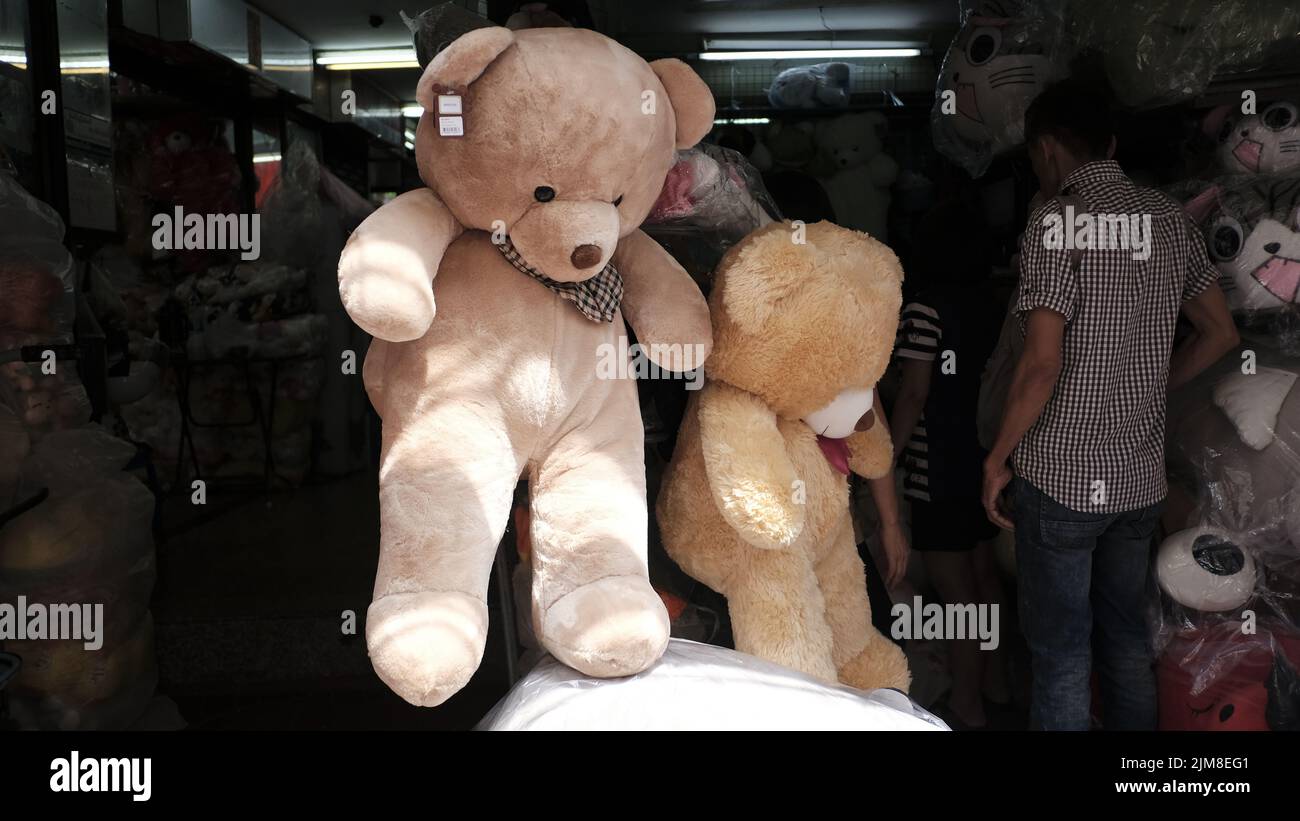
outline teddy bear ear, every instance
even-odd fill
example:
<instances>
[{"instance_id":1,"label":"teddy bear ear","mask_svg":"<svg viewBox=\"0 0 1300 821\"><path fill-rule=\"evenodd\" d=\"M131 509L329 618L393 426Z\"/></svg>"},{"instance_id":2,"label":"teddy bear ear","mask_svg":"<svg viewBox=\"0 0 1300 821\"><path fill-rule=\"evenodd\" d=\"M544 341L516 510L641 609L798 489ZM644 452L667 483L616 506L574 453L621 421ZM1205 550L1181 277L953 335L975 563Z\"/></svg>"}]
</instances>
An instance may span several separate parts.
<instances>
[{"instance_id":1,"label":"teddy bear ear","mask_svg":"<svg viewBox=\"0 0 1300 821\"><path fill-rule=\"evenodd\" d=\"M515 34L505 27L485 27L470 31L455 40L434 57L423 72L417 87L417 99L426 111L433 111L439 91L452 91L463 93L486 69L503 52L515 42Z\"/></svg>"},{"instance_id":2,"label":"teddy bear ear","mask_svg":"<svg viewBox=\"0 0 1300 821\"><path fill-rule=\"evenodd\" d=\"M682 149L694 146L712 129L715 112L715 104L711 90L704 82L686 63L674 58L654 60L649 63L668 93L676 121L676 147Z\"/></svg>"}]
</instances>

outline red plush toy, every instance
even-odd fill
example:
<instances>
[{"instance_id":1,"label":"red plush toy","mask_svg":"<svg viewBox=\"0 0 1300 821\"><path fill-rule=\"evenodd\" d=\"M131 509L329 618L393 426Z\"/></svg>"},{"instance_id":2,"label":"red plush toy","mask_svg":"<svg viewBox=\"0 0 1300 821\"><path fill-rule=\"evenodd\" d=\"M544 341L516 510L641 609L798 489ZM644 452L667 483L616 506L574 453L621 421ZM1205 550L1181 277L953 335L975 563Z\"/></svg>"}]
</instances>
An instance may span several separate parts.
<instances>
[{"instance_id":1,"label":"red plush toy","mask_svg":"<svg viewBox=\"0 0 1300 821\"><path fill-rule=\"evenodd\" d=\"M206 214L235 213L238 209L237 194L241 180L238 164L218 133L213 122L199 115L187 113L161 121L149 135L150 160L149 187L151 196L158 201L172 205L180 205L185 211Z\"/></svg>"},{"instance_id":2,"label":"red plush toy","mask_svg":"<svg viewBox=\"0 0 1300 821\"><path fill-rule=\"evenodd\" d=\"M1300 730L1300 634L1290 627L1271 622L1259 622L1256 634L1243 634L1240 622L1229 621L1175 635L1158 662L1159 726L1160 730Z\"/></svg>"}]
</instances>

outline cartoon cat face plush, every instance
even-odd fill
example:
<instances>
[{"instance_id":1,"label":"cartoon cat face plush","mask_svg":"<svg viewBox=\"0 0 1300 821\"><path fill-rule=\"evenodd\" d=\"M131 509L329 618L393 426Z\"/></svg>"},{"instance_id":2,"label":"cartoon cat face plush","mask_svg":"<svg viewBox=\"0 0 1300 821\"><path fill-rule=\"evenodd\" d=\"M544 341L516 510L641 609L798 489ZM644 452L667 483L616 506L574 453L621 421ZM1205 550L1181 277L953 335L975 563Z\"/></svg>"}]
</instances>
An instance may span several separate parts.
<instances>
[{"instance_id":1,"label":"cartoon cat face plush","mask_svg":"<svg viewBox=\"0 0 1300 821\"><path fill-rule=\"evenodd\" d=\"M1300 178L1268 175L1224 177L1185 204L1185 209L1200 226L1206 240L1209 253L1221 272L1221 285L1234 311L1250 312L1295 306L1300 295Z\"/></svg>"},{"instance_id":2,"label":"cartoon cat face plush","mask_svg":"<svg viewBox=\"0 0 1300 821\"><path fill-rule=\"evenodd\" d=\"M964 24L947 52L939 77L936 100L931 117L937 149L975 175L982 174L993 157L1022 143L1024 112L1044 87L1064 75L1061 47L1062 22L1033 0L984 0L964 10Z\"/></svg>"},{"instance_id":3,"label":"cartoon cat face plush","mask_svg":"<svg viewBox=\"0 0 1300 821\"><path fill-rule=\"evenodd\" d=\"M1217 158L1221 168L1229 174L1270 174L1290 171L1300 166L1300 108L1290 101L1278 101L1266 105L1255 114L1242 115L1236 106L1217 108L1207 116L1207 126L1214 125L1218 145Z\"/></svg>"}]
</instances>

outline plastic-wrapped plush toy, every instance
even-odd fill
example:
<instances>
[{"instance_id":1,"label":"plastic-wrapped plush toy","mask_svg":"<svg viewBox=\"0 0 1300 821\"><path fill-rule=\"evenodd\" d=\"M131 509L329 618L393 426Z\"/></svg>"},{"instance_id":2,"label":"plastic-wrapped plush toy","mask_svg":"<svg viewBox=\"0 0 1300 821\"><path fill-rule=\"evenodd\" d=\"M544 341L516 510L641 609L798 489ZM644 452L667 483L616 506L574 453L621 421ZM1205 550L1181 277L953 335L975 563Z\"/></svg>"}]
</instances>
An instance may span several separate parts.
<instances>
[{"instance_id":1,"label":"plastic-wrapped plush toy","mask_svg":"<svg viewBox=\"0 0 1300 821\"><path fill-rule=\"evenodd\" d=\"M1262 620L1251 633L1244 630L1241 622L1233 620L1202 627L1179 635L1167 646L1158 663L1159 730L1234 731L1300 731L1300 634L1292 626Z\"/></svg>"},{"instance_id":2,"label":"plastic-wrapped plush toy","mask_svg":"<svg viewBox=\"0 0 1300 821\"><path fill-rule=\"evenodd\" d=\"M1156 579L1171 602L1162 631L1167 635L1205 625L1211 613L1237 619L1246 607L1285 623L1300 624L1300 466L1300 360L1268 347L1269 340L1247 338L1242 356L1226 357L1211 373L1175 394L1170 401L1169 463L1173 480L1172 494L1192 490L1199 507L1188 529L1173 533L1161 544L1156 563Z\"/></svg>"},{"instance_id":3,"label":"plastic-wrapped plush toy","mask_svg":"<svg viewBox=\"0 0 1300 821\"><path fill-rule=\"evenodd\" d=\"M660 193L678 150L696 144L712 127L715 103L706 84L681 61L648 62L596 31L568 28L509 29L491 26L467 33L434 56L417 85L417 98L426 109L416 136L416 155L426 187L406 193L375 211L352 235L339 263L339 291L350 318L375 338L366 355L362 377L385 430L380 470L380 553L374 597L366 619L367 644L375 671L394 691L413 704L434 707L461 689L479 665L487 638L487 584L521 471L528 471L532 513L533 627L543 646L563 662L591 676L608 677L637 673L657 661L668 640L668 614L648 580L643 426L634 376L617 361L626 344L625 317L655 365L672 372L698 368L711 347L707 305L695 284L660 246L638 229Z\"/></svg>"},{"instance_id":4,"label":"plastic-wrapped plush toy","mask_svg":"<svg viewBox=\"0 0 1300 821\"><path fill-rule=\"evenodd\" d=\"M938 79L931 123L936 149L977 177L984 173L994 157L1022 144L1024 133L1024 115L1031 101L1049 84L1065 76L1069 55L1065 39L1065 23L1059 5L1048 0L979 0L961 3L962 27L946 53Z\"/></svg>"},{"instance_id":5,"label":"plastic-wrapped plush toy","mask_svg":"<svg viewBox=\"0 0 1300 821\"><path fill-rule=\"evenodd\" d=\"M1268 0L1075 0L1070 5L1074 36L1078 49L1100 51L1110 84L1121 104L1133 107L1169 105L1193 98L1203 92L1218 71L1242 71L1255 68L1273 45L1293 38L1300 23L1300 6Z\"/></svg>"},{"instance_id":6,"label":"plastic-wrapped plush toy","mask_svg":"<svg viewBox=\"0 0 1300 821\"><path fill-rule=\"evenodd\" d=\"M773 80L768 92L769 101L773 107L783 109L833 108L849 105L850 95L851 65L841 62L826 63L790 68L779 73Z\"/></svg>"},{"instance_id":7,"label":"plastic-wrapped plush toy","mask_svg":"<svg viewBox=\"0 0 1300 821\"><path fill-rule=\"evenodd\" d=\"M1220 284L1242 326L1272 338L1285 351L1300 356L1300 323L1295 322L1300 296L1300 176L1252 175L1219 178L1186 202L1184 207L1203 231L1210 256L1221 272Z\"/></svg>"},{"instance_id":8,"label":"plastic-wrapped plush toy","mask_svg":"<svg viewBox=\"0 0 1300 821\"><path fill-rule=\"evenodd\" d=\"M755 168L735 151L708 144L677 152L677 163L668 172L663 189L643 225L643 230L670 251L698 283L707 284L711 272L727 249L754 230L771 222L778 212Z\"/></svg>"},{"instance_id":9,"label":"plastic-wrapped plush toy","mask_svg":"<svg viewBox=\"0 0 1300 821\"><path fill-rule=\"evenodd\" d=\"M822 180L836 217L835 222L844 227L863 232L883 242L887 239L888 213L891 200L890 188L898 177L898 164L884 153L881 134L886 124L885 116L877 111L840 116L817 124L815 142L830 168Z\"/></svg>"},{"instance_id":10,"label":"plastic-wrapped plush toy","mask_svg":"<svg viewBox=\"0 0 1300 821\"><path fill-rule=\"evenodd\" d=\"M733 246L718 268L710 300L716 348L707 367L709 380L692 398L656 506L665 550L687 573L727 597L737 649L830 682L840 682L863 689L910 686L907 662L900 649L872 626L862 561L857 551L849 508L848 473L874 478L890 472L892 452L888 431L873 415L873 387L889 362L901 301L902 270L894 254L879 241L825 222L804 227L804 242L796 242L792 223L773 223Z\"/></svg>"},{"instance_id":11,"label":"plastic-wrapped plush toy","mask_svg":"<svg viewBox=\"0 0 1300 821\"><path fill-rule=\"evenodd\" d=\"M1227 174L1270 174L1290 172L1300 167L1300 109L1292 101L1278 101L1269 103L1261 103L1255 114L1243 115L1238 105L1226 105L1215 108L1206 115L1204 126L1206 133L1216 139L1218 146L1216 158L1220 169Z\"/></svg>"}]
</instances>

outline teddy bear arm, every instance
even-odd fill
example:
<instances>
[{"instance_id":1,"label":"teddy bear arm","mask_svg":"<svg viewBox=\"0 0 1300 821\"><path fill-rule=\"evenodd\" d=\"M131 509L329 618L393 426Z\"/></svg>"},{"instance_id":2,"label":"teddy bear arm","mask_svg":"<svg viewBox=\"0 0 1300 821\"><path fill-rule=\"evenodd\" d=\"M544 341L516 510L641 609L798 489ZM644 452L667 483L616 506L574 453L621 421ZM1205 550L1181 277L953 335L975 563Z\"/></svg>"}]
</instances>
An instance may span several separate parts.
<instances>
[{"instance_id":1,"label":"teddy bear arm","mask_svg":"<svg viewBox=\"0 0 1300 821\"><path fill-rule=\"evenodd\" d=\"M853 473L868 479L875 479L885 475L891 470L893 458L893 449L889 429L881 420L877 412L877 421L870 429L853 433L847 440L850 454L849 466Z\"/></svg>"},{"instance_id":2,"label":"teddy bear arm","mask_svg":"<svg viewBox=\"0 0 1300 821\"><path fill-rule=\"evenodd\" d=\"M691 371L702 365L712 346L712 334L707 303L694 281L662 247L642 231L637 230L621 240L612 260L623 280L624 294L621 305L624 316L636 333L638 342L652 361L664 369L675 372Z\"/></svg>"},{"instance_id":3,"label":"teddy bear arm","mask_svg":"<svg viewBox=\"0 0 1300 821\"><path fill-rule=\"evenodd\" d=\"M372 213L350 237L341 256L338 272L340 295L344 308L357 325L376 338L392 342L401 342L419 338L426 332L435 314L432 281L447 248L464 230L431 189L423 188L401 195Z\"/></svg>"},{"instance_id":4,"label":"teddy bear arm","mask_svg":"<svg viewBox=\"0 0 1300 821\"><path fill-rule=\"evenodd\" d=\"M799 538L804 526L804 506L798 503L799 493L798 479L771 409L757 397L722 383L715 383L705 387L699 406L700 436L710 494L725 520L748 543L761 549L776 550L790 547Z\"/></svg>"}]
</instances>

